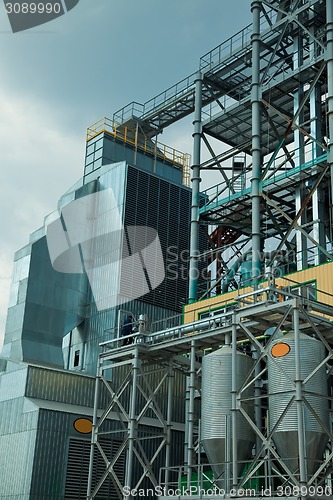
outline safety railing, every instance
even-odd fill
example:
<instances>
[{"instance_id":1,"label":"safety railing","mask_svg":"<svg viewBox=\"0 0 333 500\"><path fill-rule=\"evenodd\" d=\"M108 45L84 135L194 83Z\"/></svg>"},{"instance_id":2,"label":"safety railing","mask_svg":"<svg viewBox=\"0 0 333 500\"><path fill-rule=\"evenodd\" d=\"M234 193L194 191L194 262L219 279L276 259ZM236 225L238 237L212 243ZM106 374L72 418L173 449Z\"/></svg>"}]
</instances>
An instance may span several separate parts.
<instances>
[{"instance_id":1,"label":"safety railing","mask_svg":"<svg viewBox=\"0 0 333 500\"><path fill-rule=\"evenodd\" d=\"M144 105L135 101L133 101L127 105L116 112L114 113L113 118L113 123L117 126L122 124L128 120L134 117L139 118L141 117L144 111Z\"/></svg>"},{"instance_id":2,"label":"safety railing","mask_svg":"<svg viewBox=\"0 0 333 500\"><path fill-rule=\"evenodd\" d=\"M272 185L284 184L287 180L314 169L320 164L326 161L327 157L326 152L320 156L315 157L316 144L312 140L304 149L303 156L305 163L299 164L300 158L299 150L291 151L288 156L283 152L277 156L274 160L270 162L269 169L264 180L261 181L261 187L268 188ZM199 213L204 213L217 207L220 207L236 199L251 194L251 188L246 181L246 187L242 191L236 192L232 187L232 178L229 184L223 182L209 188L203 192L204 205L200 208ZM290 159L297 165L292 168L290 166ZM265 171L265 163L262 170Z\"/></svg>"},{"instance_id":3,"label":"safety railing","mask_svg":"<svg viewBox=\"0 0 333 500\"><path fill-rule=\"evenodd\" d=\"M172 342L185 338L192 338L203 333L231 326L234 319L234 314L244 309L244 319L246 315L246 308L253 305L266 302L273 303L283 303L298 298L300 303L313 315L332 322L333 318L333 295L329 292L318 288L315 280L305 282L293 280L287 274L275 278L269 273L265 273L258 277L260 281L259 285L240 286L234 293L220 296L220 301L204 306L202 302L197 303L198 307L185 312L185 323L181 320L180 316L173 316L169 318L172 325L168 324L168 319L161 320L161 323L157 322L146 332L136 331L127 335L121 336L119 328L105 330L111 336L107 341L100 343L101 353L106 353L111 349L125 347L132 344L144 344L151 347L160 345L167 341ZM265 338L268 336L264 335L256 338ZM239 343L244 342L240 339Z\"/></svg>"},{"instance_id":4,"label":"safety railing","mask_svg":"<svg viewBox=\"0 0 333 500\"><path fill-rule=\"evenodd\" d=\"M251 42L252 28L252 24L250 24L229 38L207 53L200 58L200 68L205 69L208 67L213 66L221 62L235 53L249 46ZM276 16L275 12L273 10L260 15L260 31L262 32L270 27L270 23L273 23Z\"/></svg>"},{"instance_id":5,"label":"safety railing","mask_svg":"<svg viewBox=\"0 0 333 500\"><path fill-rule=\"evenodd\" d=\"M167 497L183 498L196 496L198 498L255 498L273 497L294 498L332 498L332 485L330 476L324 479L320 477L312 481L306 486L300 484L300 475L298 470L291 476L287 475L280 466L283 459L271 458L264 458L257 461L237 461L238 469L242 470L241 474L232 481L232 460L217 464L202 464L165 467L160 469L158 486L156 488L156 494L162 498ZM306 459L308 466L317 469L322 463L318 460ZM213 468L223 470L221 477L214 477ZM288 459L298 461L297 456Z\"/></svg>"},{"instance_id":6,"label":"safety railing","mask_svg":"<svg viewBox=\"0 0 333 500\"><path fill-rule=\"evenodd\" d=\"M183 99L185 95L194 92L194 88L196 73L193 73L157 95L143 104L134 101L123 108L114 113L113 117L114 123L118 125L122 124L127 120L133 117L136 117L145 120L149 119L154 113L168 105L178 101L181 97Z\"/></svg>"},{"instance_id":7,"label":"safety railing","mask_svg":"<svg viewBox=\"0 0 333 500\"><path fill-rule=\"evenodd\" d=\"M217 298L206 305L204 300L192 305L186 306L184 312L185 324L188 322L195 323L199 320L212 320L232 313L233 310L238 310L257 303L268 302L284 302L297 297L304 306L316 316L333 321L333 294L328 290L324 290L318 286L317 278L312 278L308 280L305 273L299 281L296 274L292 274L293 278L283 269L284 263L270 271L266 271L257 277L256 280L259 284L253 285L251 276L242 281L241 273L237 272L234 275L238 285L236 289L225 293L207 298L208 300ZM312 249L318 251L317 247L312 247ZM295 263L296 254L295 253L293 261Z\"/></svg>"},{"instance_id":8,"label":"safety railing","mask_svg":"<svg viewBox=\"0 0 333 500\"><path fill-rule=\"evenodd\" d=\"M252 29L252 25L250 24L240 31L204 55L200 59L200 69L205 69L209 67L219 63L224 59L230 56L235 51L248 46L251 40Z\"/></svg>"},{"instance_id":9,"label":"safety railing","mask_svg":"<svg viewBox=\"0 0 333 500\"><path fill-rule=\"evenodd\" d=\"M180 151L157 141L148 138L137 130L130 129L126 126L116 127L114 121L106 117L104 117L89 127L88 126L86 138L88 142L98 135L104 132L125 143L145 153L147 153L160 160L170 162L176 167L182 170L182 179L183 185L190 187L190 169L191 155Z\"/></svg>"}]
</instances>

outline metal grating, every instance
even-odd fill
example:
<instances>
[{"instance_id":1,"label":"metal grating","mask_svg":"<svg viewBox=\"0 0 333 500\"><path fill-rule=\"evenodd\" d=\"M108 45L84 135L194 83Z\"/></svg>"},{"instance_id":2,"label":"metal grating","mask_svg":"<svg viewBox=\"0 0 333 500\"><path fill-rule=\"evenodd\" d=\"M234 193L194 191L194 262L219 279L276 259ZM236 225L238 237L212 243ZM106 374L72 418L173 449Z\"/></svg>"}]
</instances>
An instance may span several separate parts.
<instances>
[{"instance_id":1,"label":"metal grating","mask_svg":"<svg viewBox=\"0 0 333 500\"><path fill-rule=\"evenodd\" d=\"M182 273L182 266L189 264L185 258L181 259L181 252L189 248L191 192L177 185L132 167L128 167L126 200L125 221L125 226L146 226L154 228L158 234L164 258L166 275L164 280L156 289L152 290L144 296L143 301L173 311L181 311L179 304L186 303L187 295L187 276ZM177 281L176 276L180 277Z\"/></svg>"},{"instance_id":2,"label":"metal grating","mask_svg":"<svg viewBox=\"0 0 333 500\"><path fill-rule=\"evenodd\" d=\"M86 500L89 468L90 444L89 440L71 438L69 444L67 468L64 500ZM111 477L104 482L95 498L98 500L119 500L119 496ZM105 471L105 464L100 454L95 447L93 474L93 488ZM111 440L104 439L100 439L103 450L109 458L114 456L120 445L121 441L115 439ZM124 477L124 464L125 458L123 453L113 468L123 484Z\"/></svg>"}]
</instances>

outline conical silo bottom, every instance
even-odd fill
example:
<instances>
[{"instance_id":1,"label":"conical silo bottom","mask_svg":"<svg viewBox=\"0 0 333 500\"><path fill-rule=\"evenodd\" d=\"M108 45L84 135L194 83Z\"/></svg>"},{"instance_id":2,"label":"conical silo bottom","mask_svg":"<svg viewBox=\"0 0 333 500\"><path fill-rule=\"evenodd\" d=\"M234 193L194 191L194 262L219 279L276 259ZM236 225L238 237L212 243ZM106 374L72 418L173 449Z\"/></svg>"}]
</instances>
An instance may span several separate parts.
<instances>
[{"instance_id":1,"label":"conical silo bottom","mask_svg":"<svg viewBox=\"0 0 333 500\"><path fill-rule=\"evenodd\" d=\"M230 462L230 475L232 471L231 463L232 459L232 445L233 425L235 425L237 440L237 451L238 477L244 468L244 461L250 458L255 439L254 433L246 418L238 410L235 416L235 421L232 415L232 382L233 352L230 346L226 345L221 348L203 357L202 364L201 418L201 441L219 487L224 488L226 463ZM246 380L253 367L253 360L245 354L237 351L235 361L237 367L235 385L238 392ZM253 420L253 384L240 393L243 399L242 407L249 417Z\"/></svg>"},{"instance_id":2,"label":"conical silo bottom","mask_svg":"<svg viewBox=\"0 0 333 500\"><path fill-rule=\"evenodd\" d=\"M281 459L293 473L299 473L298 442L298 433L295 431L286 431L284 432L276 432L274 435L274 443ZM305 434L305 446L307 470L308 477L311 477L317 470L320 464L328 441L328 437L324 433L307 431Z\"/></svg>"},{"instance_id":3,"label":"conical silo bottom","mask_svg":"<svg viewBox=\"0 0 333 500\"><path fill-rule=\"evenodd\" d=\"M232 472L232 453L231 451L229 460L226 457L226 443L224 438L217 439L206 439L201 442L213 471L215 481L220 488L225 488L225 473L227 464L229 461L230 473ZM253 444L247 440L238 439L237 444L237 448L238 478L241 477L245 464L244 460L248 459L251 454Z\"/></svg>"}]
</instances>

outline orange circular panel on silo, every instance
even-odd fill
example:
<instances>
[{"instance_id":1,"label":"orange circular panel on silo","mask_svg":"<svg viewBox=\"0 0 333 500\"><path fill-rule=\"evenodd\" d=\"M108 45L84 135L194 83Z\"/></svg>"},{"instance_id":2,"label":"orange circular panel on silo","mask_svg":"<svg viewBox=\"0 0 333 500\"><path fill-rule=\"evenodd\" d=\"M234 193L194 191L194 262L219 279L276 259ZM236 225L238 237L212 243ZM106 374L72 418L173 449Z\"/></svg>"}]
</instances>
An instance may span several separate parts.
<instances>
[{"instance_id":1,"label":"orange circular panel on silo","mask_svg":"<svg viewBox=\"0 0 333 500\"><path fill-rule=\"evenodd\" d=\"M87 434L91 433L92 429L92 421L86 418L80 418L76 420L75 421L73 425L76 431L82 434Z\"/></svg>"},{"instance_id":2,"label":"orange circular panel on silo","mask_svg":"<svg viewBox=\"0 0 333 500\"><path fill-rule=\"evenodd\" d=\"M272 356L276 358L282 357L286 355L290 352L290 347L288 344L284 343L277 343L272 347L271 352Z\"/></svg>"}]
</instances>

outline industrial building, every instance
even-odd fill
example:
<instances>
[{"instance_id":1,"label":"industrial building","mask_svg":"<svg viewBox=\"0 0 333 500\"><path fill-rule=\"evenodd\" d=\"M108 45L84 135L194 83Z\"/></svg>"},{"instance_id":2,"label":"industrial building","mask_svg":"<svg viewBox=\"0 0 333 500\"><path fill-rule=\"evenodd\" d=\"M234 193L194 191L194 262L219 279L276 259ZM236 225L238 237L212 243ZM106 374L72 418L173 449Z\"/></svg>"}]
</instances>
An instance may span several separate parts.
<instances>
[{"instance_id":1,"label":"industrial building","mask_svg":"<svg viewBox=\"0 0 333 500\"><path fill-rule=\"evenodd\" d=\"M167 254L170 248L177 252L188 249L191 194L188 184L189 176L188 156L157 142L148 141L133 123L114 132L105 120L88 129L85 165L82 178L59 199L57 211L45 217L45 225L32 234L28 245L16 252L3 351L1 382L1 479L0 498L72 498L76 500L86 497L89 465L90 435L94 401L94 383L100 343L115 337L128 315L132 315L133 323L142 315L152 329L177 323L188 293L187 278L175 280L174 274L182 262ZM178 390L173 437L179 461L183 454L184 409L182 403L182 391ZM143 419L145 434L158 433L160 422L148 417ZM100 491L104 498L114 498L116 489L109 480ZM119 448L120 437L105 441L110 453ZM107 429L114 429L118 416L116 412L107 420ZM95 484L104 470L99 459L94 475ZM116 470L124 478L124 453ZM152 442L145 447L145 453L154 455L155 446ZM107 392L101 394L101 407L107 404ZM207 237L202 233L202 249L207 248ZM168 272L168 261L171 257L172 272ZM119 382L127 374L121 373L116 378ZM185 381L178 380L180 388Z\"/></svg>"},{"instance_id":2,"label":"industrial building","mask_svg":"<svg viewBox=\"0 0 333 500\"><path fill-rule=\"evenodd\" d=\"M30 244L16 254L16 265L7 325L0 393L2 460L1 469L2 498L158 498L291 498L301 500L333 497L332 464L333 250L332 246L333 148L333 3L329 0L254 0L251 5L252 23L202 57L196 72L144 104L133 103L88 128L84 178L60 200L58 212L47 217L45 227L33 234ZM194 118L191 196L188 157L157 142L163 130L192 113ZM171 247L176 247L180 253L190 246L188 285L176 267L177 280L167 273ZM205 171L220 171L222 182L205 191L200 188ZM211 157L201 160L204 146ZM181 259L175 257L171 263L181 267ZM123 330L129 319L133 329ZM113 200L104 197L111 188ZM136 226L153 229L136 232ZM217 141L228 146L217 149Z\"/></svg>"}]
</instances>

